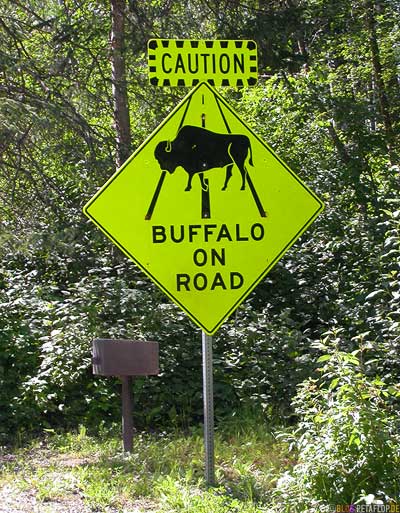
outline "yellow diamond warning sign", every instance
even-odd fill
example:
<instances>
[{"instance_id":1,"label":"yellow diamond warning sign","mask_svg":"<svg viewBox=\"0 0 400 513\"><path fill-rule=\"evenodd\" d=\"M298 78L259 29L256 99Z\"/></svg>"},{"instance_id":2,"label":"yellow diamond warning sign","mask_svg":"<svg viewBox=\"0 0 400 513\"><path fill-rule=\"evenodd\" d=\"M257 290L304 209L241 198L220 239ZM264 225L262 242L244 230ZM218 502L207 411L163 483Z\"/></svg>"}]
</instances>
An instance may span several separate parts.
<instances>
[{"instance_id":1,"label":"yellow diamond warning sign","mask_svg":"<svg viewBox=\"0 0 400 513\"><path fill-rule=\"evenodd\" d=\"M249 294L324 208L318 198L257 135L252 132L218 93L206 83L199 83L137 150L84 207L86 215L176 303L208 334L212 334Z\"/></svg>"}]
</instances>

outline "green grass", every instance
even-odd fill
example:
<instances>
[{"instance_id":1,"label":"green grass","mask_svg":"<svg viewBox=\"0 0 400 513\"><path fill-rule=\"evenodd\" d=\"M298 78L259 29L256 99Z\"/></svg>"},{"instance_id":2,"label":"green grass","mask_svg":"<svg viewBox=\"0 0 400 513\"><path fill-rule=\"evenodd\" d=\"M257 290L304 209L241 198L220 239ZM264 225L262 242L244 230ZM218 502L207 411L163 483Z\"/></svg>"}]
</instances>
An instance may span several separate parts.
<instances>
[{"instance_id":1,"label":"green grass","mask_svg":"<svg viewBox=\"0 0 400 513\"><path fill-rule=\"evenodd\" d=\"M270 493L277 478L290 463L286 447L276 440L266 426L255 423L239 427L233 424L217 432L215 436L217 486L209 489L204 482L204 465L203 440L201 431L195 430L190 436L179 433L139 433L135 436L132 454L122 453L120 436L102 433L99 437L89 436L83 427L78 433L58 434L49 432L45 437L15 451L12 457L3 457L4 462L0 475L0 487L10 483L21 491L34 495L36 500L50 508L51 501L61 502L70 501L96 512L171 512L216 513L229 512L252 513L269 511Z\"/></svg>"}]
</instances>

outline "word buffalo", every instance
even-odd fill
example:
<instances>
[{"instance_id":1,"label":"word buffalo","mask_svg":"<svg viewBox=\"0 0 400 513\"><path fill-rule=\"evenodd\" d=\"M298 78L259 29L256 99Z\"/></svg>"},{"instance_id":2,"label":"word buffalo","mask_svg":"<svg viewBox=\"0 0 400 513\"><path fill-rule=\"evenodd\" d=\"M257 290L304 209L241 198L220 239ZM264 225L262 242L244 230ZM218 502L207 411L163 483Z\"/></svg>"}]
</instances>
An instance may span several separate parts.
<instances>
[{"instance_id":1,"label":"word buffalo","mask_svg":"<svg viewBox=\"0 0 400 513\"><path fill-rule=\"evenodd\" d=\"M236 134L220 134L196 126L186 125L181 128L173 141L162 141L157 145L154 155L162 169L172 174L180 165L188 174L188 180L185 191L191 190L193 176L198 173L203 190L207 189L203 175L205 171L215 168L226 168L226 176L222 190L226 190L229 181L232 175L232 170L235 163L240 172L242 179L241 190L245 190L247 170L245 166L245 161L249 155L249 164L253 167L251 146L248 136Z\"/></svg>"}]
</instances>

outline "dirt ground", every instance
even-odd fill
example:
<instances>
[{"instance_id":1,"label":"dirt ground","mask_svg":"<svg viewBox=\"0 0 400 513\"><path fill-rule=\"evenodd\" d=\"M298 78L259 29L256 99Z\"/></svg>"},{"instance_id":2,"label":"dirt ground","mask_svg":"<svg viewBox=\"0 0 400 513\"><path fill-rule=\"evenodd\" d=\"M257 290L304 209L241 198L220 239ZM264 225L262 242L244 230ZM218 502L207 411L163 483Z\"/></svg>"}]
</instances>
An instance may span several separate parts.
<instances>
[{"instance_id":1,"label":"dirt ground","mask_svg":"<svg viewBox=\"0 0 400 513\"><path fill-rule=\"evenodd\" d=\"M82 500L78 497L73 496L64 498L62 502L54 502L38 503L36 499L36 495L34 491L23 491L16 489L13 485L8 483L3 486L0 490L0 513L93 513L83 505Z\"/></svg>"},{"instance_id":2,"label":"dirt ground","mask_svg":"<svg viewBox=\"0 0 400 513\"><path fill-rule=\"evenodd\" d=\"M23 491L19 490L11 483L7 483L0 488L0 513L95 513L97 512L85 506L81 497L77 494L73 494L66 496L61 500L55 501L37 502L35 490L29 491ZM123 509L123 513L156 513L157 511L152 504L147 501L137 501L134 505L130 505ZM122 511L113 508L101 509L101 513L116 513Z\"/></svg>"},{"instance_id":3,"label":"dirt ground","mask_svg":"<svg viewBox=\"0 0 400 513\"><path fill-rule=\"evenodd\" d=\"M123 509L119 509L108 507L95 510L85 505L82 495L79 490L72 488L62 494L62 498L41 500L37 499L37 491L32 487L26 486L22 491L20 484L13 483L11 478L7 477L7 479L0 482L0 513L157 513L158 509L154 503L146 499L136 500L131 503L126 505ZM54 463L54 456L50 452L42 451L40 455L34 451L30 456L30 464L34 466L39 463L42 468ZM67 457L57 459L57 466L65 472L69 468L86 463L86 460L79 458L73 458ZM12 463L16 458L11 454L0 454L0 471L3 464ZM18 466L14 470L18 472Z\"/></svg>"}]
</instances>

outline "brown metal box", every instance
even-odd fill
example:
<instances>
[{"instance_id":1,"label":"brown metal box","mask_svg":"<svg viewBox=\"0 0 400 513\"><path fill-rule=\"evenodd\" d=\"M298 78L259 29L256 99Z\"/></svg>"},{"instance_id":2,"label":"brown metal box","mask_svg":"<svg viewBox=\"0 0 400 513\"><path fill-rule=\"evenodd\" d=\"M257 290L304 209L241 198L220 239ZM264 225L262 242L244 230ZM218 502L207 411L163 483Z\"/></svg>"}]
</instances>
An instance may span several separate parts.
<instances>
[{"instance_id":1,"label":"brown metal box","mask_svg":"<svg viewBox=\"0 0 400 513\"><path fill-rule=\"evenodd\" d=\"M157 342L114 339L95 339L92 344L93 354L93 374L105 376L128 376L157 375L159 372L159 346Z\"/></svg>"}]
</instances>

